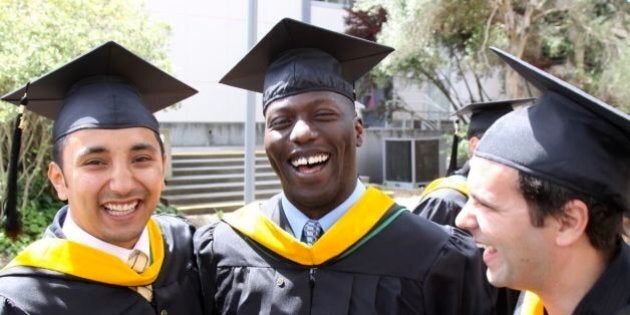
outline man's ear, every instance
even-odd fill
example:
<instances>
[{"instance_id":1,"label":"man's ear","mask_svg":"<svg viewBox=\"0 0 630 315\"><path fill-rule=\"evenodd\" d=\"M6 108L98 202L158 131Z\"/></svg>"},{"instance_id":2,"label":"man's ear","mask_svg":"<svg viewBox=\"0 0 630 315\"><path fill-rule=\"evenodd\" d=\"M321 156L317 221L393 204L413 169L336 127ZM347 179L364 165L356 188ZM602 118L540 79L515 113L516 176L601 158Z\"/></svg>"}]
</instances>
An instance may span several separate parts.
<instances>
[{"instance_id":1,"label":"man's ear","mask_svg":"<svg viewBox=\"0 0 630 315\"><path fill-rule=\"evenodd\" d=\"M469 158L472 157L480 139L478 137L474 136L468 140L468 156Z\"/></svg>"},{"instance_id":2,"label":"man's ear","mask_svg":"<svg viewBox=\"0 0 630 315\"><path fill-rule=\"evenodd\" d=\"M361 118L357 117L355 117L354 128L355 126L356 140L356 146L359 147L361 146L363 142L364 132L363 122Z\"/></svg>"},{"instance_id":3,"label":"man's ear","mask_svg":"<svg viewBox=\"0 0 630 315\"><path fill-rule=\"evenodd\" d=\"M567 202L564 206L563 213L554 219L557 221L556 238L556 243L560 246L567 246L573 244L580 238L585 235L587 226L589 221L589 213L587 205L583 201L576 199Z\"/></svg>"},{"instance_id":4,"label":"man's ear","mask_svg":"<svg viewBox=\"0 0 630 315\"><path fill-rule=\"evenodd\" d=\"M62 170L60 166L54 162L50 162L48 170L48 177L51 183L55 189L57 193L58 198L64 201L68 199L67 192L67 187L64 176Z\"/></svg>"}]
</instances>

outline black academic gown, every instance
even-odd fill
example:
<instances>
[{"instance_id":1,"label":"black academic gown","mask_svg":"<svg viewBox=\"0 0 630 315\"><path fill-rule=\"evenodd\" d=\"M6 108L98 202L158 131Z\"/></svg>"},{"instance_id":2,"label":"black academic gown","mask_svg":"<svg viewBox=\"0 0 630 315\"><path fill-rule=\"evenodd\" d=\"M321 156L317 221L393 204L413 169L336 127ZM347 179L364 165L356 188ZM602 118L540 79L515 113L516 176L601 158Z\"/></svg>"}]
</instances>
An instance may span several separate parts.
<instances>
[{"instance_id":1,"label":"black academic gown","mask_svg":"<svg viewBox=\"0 0 630 315\"><path fill-rule=\"evenodd\" d=\"M607 315L611 314L624 315L630 315L630 247L626 244L622 242L621 247L611 261L607 268L594 285L580 302L574 311L574 315Z\"/></svg>"},{"instance_id":2,"label":"black academic gown","mask_svg":"<svg viewBox=\"0 0 630 315\"><path fill-rule=\"evenodd\" d=\"M468 196L456 189L445 187L433 191L422 197L421 201L412 212L422 217L439 224L446 225L455 226L455 219L467 201ZM467 161L462 168L454 172L454 175L457 175L467 177L468 173L470 169L468 161Z\"/></svg>"},{"instance_id":3,"label":"black academic gown","mask_svg":"<svg viewBox=\"0 0 630 315\"><path fill-rule=\"evenodd\" d=\"M151 304L141 296L127 287L104 284L48 270L25 267L14 267L0 272L0 314L45 314L76 315L149 314L171 315L180 314L201 314L200 294L197 269L194 261L191 241L194 229L180 218L167 215L154 215L163 235L165 256L158 278L153 284L154 296ZM66 212L65 206L57 214L45 233L47 237L64 238L61 228Z\"/></svg>"},{"instance_id":4,"label":"black academic gown","mask_svg":"<svg viewBox=\"0 0 630 315\"><path fill-rule=\"evenodd\" d=\"M413 211L413 213L439 224L446 225L455 226L455 219L467 201L467 196L457 190L448 188L442 188L434 191L424 196L418 206Z\"/></svg>"},{"instance_id":5,"label":"black academic gown","mask_svg":"<svg viewBox=\"0 0 630 315\"><path fill-rule=\"evenodd\" d=\"M195 251L198 256L206 314L441 314L489 314L492 307L488 293L483 284L481 263L478 250L472 240L458 229L440 226L412 214L405 210L386 227L350 254L340 259L334 258L318 266L307 266L298 264L273 253L234 229L223 221L200 228L195 235ZM274 222L286 230L291 230L281 208L280 196L276 196L261 205L260 210ZM394 204L383 217L401 208Z\"/></svg>"}]
</instances>

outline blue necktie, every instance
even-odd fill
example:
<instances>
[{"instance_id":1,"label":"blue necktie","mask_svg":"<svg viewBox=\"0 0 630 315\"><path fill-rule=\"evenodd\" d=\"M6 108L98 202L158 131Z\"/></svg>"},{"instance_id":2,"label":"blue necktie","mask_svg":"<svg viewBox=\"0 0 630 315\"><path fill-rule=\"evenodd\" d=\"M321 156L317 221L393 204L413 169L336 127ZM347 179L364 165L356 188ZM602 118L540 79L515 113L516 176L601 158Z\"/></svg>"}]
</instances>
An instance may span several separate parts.
<instances>
[{"instance_id":1,"label":"blue necktie","mask_svg":"<svg viewBox=\"0 0 630 315\"><path fill-rule=\"evenodd\" d=\"M314 220L308 220L304 226L302 232L301 241L309 245L311 245L315 243L319 237L323 234L323 230L318 221Z\"/></svg>"}]
</instances>

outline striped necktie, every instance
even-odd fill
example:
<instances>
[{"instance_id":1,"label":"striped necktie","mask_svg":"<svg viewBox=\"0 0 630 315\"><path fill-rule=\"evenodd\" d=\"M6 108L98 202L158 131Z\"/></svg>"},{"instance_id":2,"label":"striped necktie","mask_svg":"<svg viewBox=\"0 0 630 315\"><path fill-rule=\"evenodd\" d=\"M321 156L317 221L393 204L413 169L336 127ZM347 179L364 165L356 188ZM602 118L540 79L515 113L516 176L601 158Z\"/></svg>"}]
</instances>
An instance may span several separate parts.
<instances>
[{"instance_id":1,"label":"striped necktie","mask_svg":"<svg viewBox=\"0 0 630 315\"><path fill-rule=\"evenodd\" d=\"M149 265L149 260L146 254L136 249L129 256L127 263L132 269L138 273L144 272ZM151 284L145 286L129 287L133 290L137 292L149 302L152 300L153 293L153 289Z\"/></svg>"},{"instance_id":2,"label":"striped necktie","mask_svg":"<svg viewBox=\"0 0 630 315\"><path fill-rule=\"evenodd\" d=\"M309 245L313 245L317 240L323 233L323 229L322 228L317 220L308 220L304 226L302 232L301 241Z\"/></svg>"}]
</instances>

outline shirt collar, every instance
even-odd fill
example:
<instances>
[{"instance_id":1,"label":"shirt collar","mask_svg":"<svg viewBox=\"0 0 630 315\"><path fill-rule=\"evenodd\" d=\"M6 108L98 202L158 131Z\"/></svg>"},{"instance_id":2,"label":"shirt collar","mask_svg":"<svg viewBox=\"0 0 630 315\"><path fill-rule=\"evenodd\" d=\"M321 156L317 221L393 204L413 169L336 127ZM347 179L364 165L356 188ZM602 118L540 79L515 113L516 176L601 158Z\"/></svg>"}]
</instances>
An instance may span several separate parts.
<instances>
[{"instance_id":1,"label":"shirt collar","mask_svg":"<svg viewBox=\"0 0 630 315\"><path fill-rule=\"evenodd\" d=\"M138 250L150 257L150 244L148 234L148 230L146 226L143 230L139 239L132 249L128 249L105 242L93 236L76 224L71 215L71 211L69 210L62 225L62 229L63 233L68 240L97 249L119 258L126 263L130 254L135 250Z\"/></svg>"},{"instance_id":2,"label":"shirt collar","mask_svg":"<svg viewBox=\"0 0 630 315\"><path fill-rule=\"evenodd\" d=\"M324 232L329 229L362 197L366 190L365 185L357 179L357 183L351 195L343 202L338 206L318 220ZM302 232L304 226L309 219L305 214L298 209L288 200L282 191L281 200L284 213L296 239L300 239Z\"/></svg>"}]
</instances>

